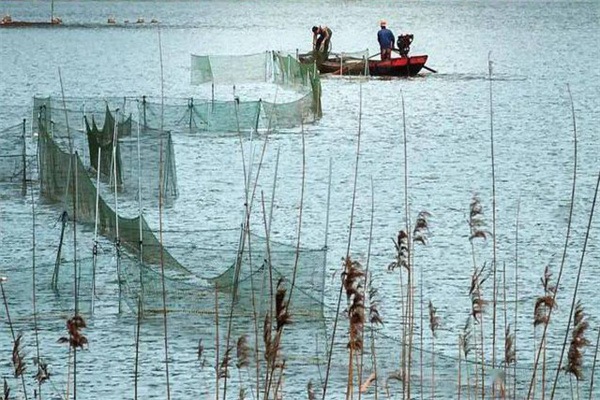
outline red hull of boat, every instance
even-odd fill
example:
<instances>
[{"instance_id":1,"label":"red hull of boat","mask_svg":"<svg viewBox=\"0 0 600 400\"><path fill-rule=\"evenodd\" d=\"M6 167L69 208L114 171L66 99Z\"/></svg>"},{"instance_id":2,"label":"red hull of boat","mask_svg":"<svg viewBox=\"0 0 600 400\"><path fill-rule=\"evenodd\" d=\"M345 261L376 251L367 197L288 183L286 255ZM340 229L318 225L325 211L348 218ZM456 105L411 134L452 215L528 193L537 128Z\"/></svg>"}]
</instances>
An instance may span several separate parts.
<instances>
[{"instance_id":1,"label":"red hull of boat","mask_svg":"<svg viewBox=\"0 0 600 400\"><path fill-rule=\"evenodd\" d=\"M371 76L413 76L419 73L427 61L428 57L427 55L421 55L419 56L413 56L406 58L396 58L384 61L378 60L369 60L369 72Z\"/></svg>"},{"instance_id":2,"label":"red hull of boat","mask_svg":"<svg viewBox=\"0 0 600 400\"><path fill-rule=\"evenodd\" d=\"M412 76L418 74L427 62L428 55L420 55L406 58L395 58L388 60L369 60L368 65L369 75L374 76L391 76L395 77ZM357 59L348 59L341 62L338 60L329 60L322 63L319 67L320 73L329 73L339 75L365 75L365 64L363 60Z\"/></svg>"}]
</instances>

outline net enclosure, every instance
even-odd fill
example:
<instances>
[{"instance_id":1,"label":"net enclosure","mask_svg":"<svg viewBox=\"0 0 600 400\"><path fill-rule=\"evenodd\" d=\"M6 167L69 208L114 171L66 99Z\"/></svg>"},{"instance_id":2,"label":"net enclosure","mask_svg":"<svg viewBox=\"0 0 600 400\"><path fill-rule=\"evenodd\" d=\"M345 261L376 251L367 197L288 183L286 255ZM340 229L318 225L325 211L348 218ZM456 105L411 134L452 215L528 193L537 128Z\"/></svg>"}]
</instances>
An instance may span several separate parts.
<instances>
[{"instance_id":1,"label":"net enclosure","mask_svg":"<svg viewBox=\"0 0 600 400\"><path fill-rule=\"evenodd\" d=\"M86 167L77 152L70 154L65 145L45 132L44 124L40 122L39 153L41 194L47 199L61 204L72 220L76 214L77 222L97 227L97 233L114 243L119 281L119 297L136 312L140 303L144 314L152 315L163 311L162 266L165 271L166 310L171 313L200 314L212 312L215 290L232 299L224 309L238 316L250 316L257 312L262 315L269 310L273 300L272 288L281 280L289 286L294 282L290 309L298 318L321 319L323 314L322 303L326 249L304 249L269 241L251 232L236 230L218 230L198 232L196 240L204 246L191 248L186 262L174 257L168 248L168 242L164 247L142 214L132 218L121 217L110 205L113 193L106 191L105 197L101 196L95 182L97 171ZM81 262L76 280L80 289L79 297L82 310L89 309L93 298L95 262ZM56 263L52 285L57 290L72 291L73 269ZM115 162L100 156L99 160L101 176L103 163ZM167 235L170 241L180 243L176 235ZM107 114L104 119L112 125L114 118ZM122 143L119 138L110 154L118 154L114 148ZM121 172L122 181L125 186L127 172ZM226 240L214 241L219 236L227 236ZM96 126L95 133L105 131ZM121 158L125 152L121 146Z\"/></svg>"},{"instance_id":2,"label":"net enclosure","mask_svg":"<svg viewBox=\"0 0 600 400\"><path fill-rule=\"evenodd\" d=\"M321 99L321 84L319 74L315 64L303 64L289 54L268 51L264 53L240 56L230 55L191 55L191 84L198 85L206 83L219 84L232 84L264 82L274 83L286 88L293 89L297 92L299 97L292 101L274 104L262 101L261 119L255 125L267 128L288 128L315 121L322 116ZM212 119L217 118L221 111L217 110Z\"/></svg>"},{"instance_id":3,"label":"net enclosure","mask_svg":"<svg viewBox=\"0 0 600 400\"><path fill-rule=\"evenodd\" d=\"M29 173L29 166L36 159L34 154L27 155L26 136L26 122L24 119L23 122L0 130L0 182L21 182L25 187Z\"/></svg>"}]
</instances>

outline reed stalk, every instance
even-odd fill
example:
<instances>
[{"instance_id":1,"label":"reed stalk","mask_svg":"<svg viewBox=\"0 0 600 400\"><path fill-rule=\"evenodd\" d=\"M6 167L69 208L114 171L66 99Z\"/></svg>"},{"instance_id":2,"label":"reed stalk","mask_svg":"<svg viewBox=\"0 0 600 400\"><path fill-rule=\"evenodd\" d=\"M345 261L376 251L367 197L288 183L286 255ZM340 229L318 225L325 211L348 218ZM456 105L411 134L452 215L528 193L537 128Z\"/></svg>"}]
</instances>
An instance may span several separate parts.
<instances>
[{"instance_id":1,"label":"reed stalk","mask_svg":"<svg viewBox=\"0 0 600 400\"><path fill-rule=\"evenodd\" d=\"M595 374L596 364L598 356L598 351L600 343L600 330L599 328L598 332L596 344L594 352L594 358L592 366L590 383L589 396L589 400L592 400L593 396L594 382L594 378Z\"/></svg>"},{"instance_id":2,"label":"reed stalk","mask_svg":"<svg viewBox=\"0 0 600 400\"><path fill-rule=\"evenodd\" d=\"M577 166L578 161L577 152L577 128L573 100L569 86L567 86L570 101L573 129L573 174L571 195L570 199L569 214L565 239L565 243L563 249L559 271L556 282L556 291L553 297L554 302L556 299L556 293L560 289L560 285L566 259L571 230L571 226L574 206L576 186ZM528 400L531 396L534 389L534 385L540 354L538 351L538 355L534 361L533 371L529 386L527 398ZM548 323L544 327L542 334L542 340L546 338ZM552 315L553 309L550 309L548 315L548 321L550 322ZM556 379L557 379L560 368L557 369ZM553 398L553 393L550 397Z\"/></svg>"},{"instance_id":3,"label":"reed stalk","mask_svg":"<svg viewBox=\"0 0 600 400\"><path fill-rule=\"evenodd\" d=\"M371 205L370 222L368 244L367 253L367 257L365 269L365 288L368 288L370 283L371 277L369 274L369 270L371 254L371 249L373 233L374 213L374 191L373 178L372 175L370 179L371 183ZM362 386L363 378L363 370L364 350L360 352L359 375L359 382ZM358 395L358 400L362 400L362 390L359 390ZM365 327L363 323L362 328L361 336L364 338ZM371 328L371 337L374 334Z\"/></svg>"},{"instance_id":4,"label":"reed stalk","mask_svg":"<svg viewBox=\"0 0 600 400\"><path fill-rule=\"evenodd\" d=\"M579 265L574 289L569 317L567 324L565 336L562 346L557 370L553 384L551 395L551 400L554 398L555 393L558 380L558 376L561 368L571 323L573 319L573 314L575 313L578 290L585 256L593 219L594 213L600 182L600 171L599 171L595 190L590 213L583 246ZM577 324L577 313L575 321Z\"/></svg>"},{"instance_id":5,"label":"reed stalk","mask_svg":"<svg viewBox=\"0 0 600 400\"><path fill-rule=\"evenodd\" d=\"M161 97L160 151L159 172L159 234L160 256L161 278L162 289L163 311L164 342L165 356L166 383L167 395L167 400L171 399L170 386L169 362L168 347L168 328L166 302L166 287L165 282L164 259L163 234L163 222L162 218L163 210L163 184L164 180L163 149L164 115L164 73L162 47L161 30L158 25L158 41L159 49L160 71Z\"/></svg>"},{"instance_id":6,"label":"reed stalk","mask_svg":"<svg viewBox=\"0 0 600 400\"><path fill-rule=\"evenodd\" d=\"M429 318L430 328L432 335L432 383L431 396L432 400L435 399L435 340L438 328L440 323L440 319L437 315L437 308L434 307L432 302L429 300Z\"/></svg>"},{"instance_id":7,"label":"reed stalk","mask_svg":"<svg viewBox=\"0 0 600 400\"><path fill-rule=\"evenodd\" d=\"M219 349L220 351L219 336L219 314L218 293L219 289L218 288L218 283L215 283L215 327L216 331L215 338L215 369L216 381L215 394L216 400L219 400L219 390L220 388L219 383L220 373L219 368L220 358Z\"/></svg>"},{"instance_id":8,"label":"reed stalk","mask_svg":"<svg viewBox=\"0 0 600 400\"><path fill-rule=\"evenodd\" d=\"M349 259L352 237L356 191L358 177L358 173L360 154L361 135L362 125L362 85L361 83L359 94L359 113L358 126L357 145L352 196L352 201L350 217L349 234L346 255L346 259ZM344 286L342 281L338 294L338 297L336 311L329 352L322 399L325 400L328 386L332 356L339 317L340 307Z\"/></svg>"},{"instance_id":9,"label":"reed stalk","mask_svg":"<svg viewBox=\"0 0 600 400\"><path fill-rule=\"evenodd\" d=\"M518 327L518 304L519 300L518 293L518 284L519 248L519 227L520 205L520 198L517 204L516 218L515 239L515 281L514 314L514 340L513 342L515 359L513 365L513 400L516 400L517 392L517 349Z\"/></svg>"},{"instance_id":10,"label":"reed stalk","mask_svg":"<svg viewBox=\"0 0 600 400\"><path fill-rule=\"evenodd\" d=\"M37 317L37 300L36 285L37 281L36 276L36 229L35 206L35 200L34 196L33 183L31 183L30 194L31 194L32 220L32 299L33 315L36 350L36 360L35 364L37 365L36 380L38 384L38 395L40 400L42 399L42 384L45 379L47 379L47 371L40 357L40 348L38 328Z\"/></svg>"},{"instance_id":11,"label":"reed stalk","mask_svg":"<svg viewBox=\"0 0 600 400\"><path fill-rule=\"evenodd\" d=\"M494 139L494 126L493 122L494 118L493 109L493 93L492 76L493 64L490 58L491 52L488 55L489 85L490 119L491 170L492 174L492 228L493 250L493 304L492 327L492 368L496 368L496 334L497 312L497 256L496 211L496 189L495 166ZM492 388L492 397L494 397L495 393L494 385Z\"/></svg>"},{"instance_id":12,"label":"reed stalk","mask_svg":"<svg viewBox=\"0 0 600 400\"><path fill-rule=\"evenodd\" d=\"M140 333L141 326L142 306L141 299L142 298L138 297L138 301L137 324L136 334L135 351L135 356L134 379L134 400L138 400L138 377L139 355Z\"/></svg>"},{"instance_id":13,"label":"reed stalk","mask_svg":"<svg viewBox=\"0 0 600 400\"><path fill-rule=\"evenodd\" d=\"M414 307L412 279L411 262L411 244L408 197L408 161L407 138L406 118L405 107L405 101L403 93L401 91L402 109L404 155L404 196L405 218L405 226L407 237L407 310L408 331L409 333L408 339L409 343L407 364L407 368L403 376L406 389L406 395L407 399L411 399L411 383L410 379L411 375L412 347L412 342Z\"/></svg>"}]
</instances>

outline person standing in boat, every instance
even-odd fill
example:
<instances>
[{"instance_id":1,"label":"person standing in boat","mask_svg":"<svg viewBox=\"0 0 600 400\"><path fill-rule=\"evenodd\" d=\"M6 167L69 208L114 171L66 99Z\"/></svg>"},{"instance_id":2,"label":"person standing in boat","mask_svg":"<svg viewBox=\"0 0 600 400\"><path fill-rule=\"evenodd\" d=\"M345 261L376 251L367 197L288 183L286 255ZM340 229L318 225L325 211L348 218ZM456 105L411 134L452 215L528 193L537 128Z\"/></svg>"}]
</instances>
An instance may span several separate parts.
<instances>
[{"instance_id":1,"label":"person standing in boat","mask_svg":"<svg viewBox=\"0 0 600 400\"><path fill-rule=\"evenodd\" d=\"M313 51L318 63L327 60L329 54L332 32L330 28L326 26L313 26L312 30L313 34Z\"/></svg>"},{"instance_id":2,"label":"person standing in boat","mask_svg":"<svg viewBox=\"0 0 600 400\"><path fill-rule=\"evenodd\" d=\"M395 38L393 32L387 28L387 22L384 20L380 20L380 29L377 36L380 47L381 60L388 60L391 58L391 54L395 44Z\"/></svg>"}]
</instances>

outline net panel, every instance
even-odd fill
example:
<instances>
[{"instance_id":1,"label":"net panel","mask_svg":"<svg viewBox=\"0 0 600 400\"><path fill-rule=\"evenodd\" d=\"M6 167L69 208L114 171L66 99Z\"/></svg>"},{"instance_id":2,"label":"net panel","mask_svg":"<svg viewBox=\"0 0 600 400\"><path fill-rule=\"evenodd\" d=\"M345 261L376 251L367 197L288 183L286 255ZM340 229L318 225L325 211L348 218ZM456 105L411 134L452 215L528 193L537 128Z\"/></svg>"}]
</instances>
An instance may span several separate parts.
<instances>
[{"instance_id":1,"label":"net panel","mask_svg":"<svg viewBox=\"0 0 600 400\"><path fill-rule=\"evenodd\" d=\"M0 130L0 182L21 182L25 184L28 178L28 164L31 160L31 156L27 156L25 137L25 122Z\"/></svg>"},{"instance_id":2,"label":"net panel","mask_svg":"<svg viewBox=\"0 0 600 400\"><path fill-rule=\"evenodd\" d=\"M97 190L86 169L77 154L71 155L61 149L59 145L47 133L42 133L38 141L40 166L39 168L41 193L46 199L63 203L63 208L73 218L74 203L77 207L77 221L89 224L95 224L97 220L99 234L116 243L132 254L136 255L141 261L150 265L160 263L162 253L165 269L174 273L185 274L192 274L189 270L174 259L167 250L162 247L143 216L132 218L125 218L117 215L108 205L102 197L97 197ZM98 201L98 212L96 217L96 201Z\"/></svg>"},{"instance_id":3,"label":"net panel","mask_svg":"<svg viewBox=\"0 0 600 400\"><path fill-rule=\"evenodd\" d=\"M213 56L191 55L191 84L200 84L210 82L217 83L232 84L252 82L266 82L269 78L269 66L268 64L269 56L268 52L248 55L219 55Z\"/></svg>"}]
</instances>

